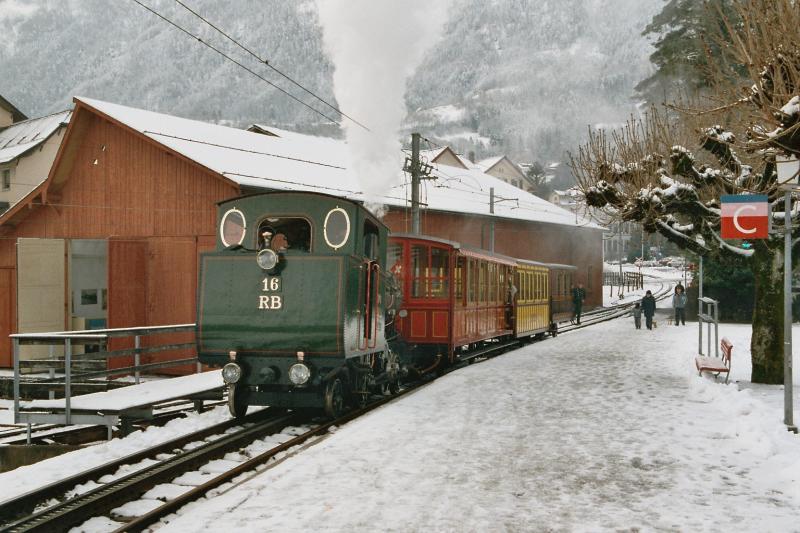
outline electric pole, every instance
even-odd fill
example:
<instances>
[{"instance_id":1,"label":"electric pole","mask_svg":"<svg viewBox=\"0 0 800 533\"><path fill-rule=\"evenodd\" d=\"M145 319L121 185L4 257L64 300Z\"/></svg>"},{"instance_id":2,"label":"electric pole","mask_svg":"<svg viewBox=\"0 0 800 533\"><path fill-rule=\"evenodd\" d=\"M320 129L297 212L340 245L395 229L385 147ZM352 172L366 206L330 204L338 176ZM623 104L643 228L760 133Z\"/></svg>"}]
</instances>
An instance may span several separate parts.
<instances>
[{"instance_id":1,"label":"electric pole","mask_svg":"<svg viewBox=\"0 0 800 533\"><path fill-rule=\"evenodd\" d=\"M490 192L489 211L490 215L489 228L489 251L494 252L495 244L495 219L494 221L495 204L505 201L509 201L516 202L518 208L519 206L519 198L507 198L496 196L494 187L490 187ZM481 241L483 241L483 237L481 237Z\"/></svg>"},{"instance_id":2,"label":"electric pole","mask_svg":"<svg viewBox=\"0 0 800 533\"><path fill-rule=\"evenodd\" d=\"M420 219L420 182L424 179L435 179L435 177L430 175L432 168L429 164L420 162L420 143L421 135L418 133L412 133L412 150L411 157L406 159L404 167L404 171L409 172L412 178L411 199L412 229L413 234L421 234Z\"/></svg>"},{"instance_id":3,"label":"electric pole","mask_svg":"<svg viewBox=\"0 0 800 533\"><path fill-rule=\"evenodd\" d=\"M412 180L412 202L411 206L412 214L412 234L420 234L419 192L420 182L420 162L419 158L420 144L420 133L412 133L412 152L410 169Z\"/></svg>"},{"instance_id":4,"label":"electric pole","mask_svg":"<svg viewBox=\"0 0 800 533\"><path fill-rule=\"evenodd\" d=\"M490 187L490 215L492 215L490 218L490 223L489 246L489 251L494 252L495 240L495 224L494 217L495 191L494 187Z\"/></svg>"}]
</instances>

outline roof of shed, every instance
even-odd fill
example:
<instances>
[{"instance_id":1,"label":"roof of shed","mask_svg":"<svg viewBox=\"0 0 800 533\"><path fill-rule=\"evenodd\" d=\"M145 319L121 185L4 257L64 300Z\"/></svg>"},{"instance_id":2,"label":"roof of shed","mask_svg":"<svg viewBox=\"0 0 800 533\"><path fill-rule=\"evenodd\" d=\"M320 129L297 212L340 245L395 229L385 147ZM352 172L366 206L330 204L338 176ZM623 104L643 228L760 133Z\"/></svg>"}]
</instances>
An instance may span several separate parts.
<instances>
[{"instance_id":1,"label":"roof of shed","mask_svg":"<svg viewBox=\"0 0 800 533\"><path fill-rule=\"evenodd\" d=\"M68 110L42 117L15 123L0 131L0 164L9 162L20 157L44 142L63 125L68 123L72 112Z\"/></svg>"},{"instance_id":2,"label":"roof of shed","mask_svg":"<svg viewBox=\"0 0 800 533\"><path fill-rule=\"evenodd\" d=\"M133 108L77 96L76 101L109 117L246 188L277 190L303 190L329 193L359 201L375 200L366 197L356 176L348 171L350 156L346 141L295 133L270 127L260 126L277 137ZM479 169L466 169L434 164L434 180L424 182L421 200L428 209L489 216L489 190L494 187L496 198L508 199L495 204L495 217L600 229L596 224L581 220L576 224L575 215L548 202L484 173ZM394 186L377 200L387 205L404 207L410 205L410 181L399 169Z\"/></svg>"}]
</instances>

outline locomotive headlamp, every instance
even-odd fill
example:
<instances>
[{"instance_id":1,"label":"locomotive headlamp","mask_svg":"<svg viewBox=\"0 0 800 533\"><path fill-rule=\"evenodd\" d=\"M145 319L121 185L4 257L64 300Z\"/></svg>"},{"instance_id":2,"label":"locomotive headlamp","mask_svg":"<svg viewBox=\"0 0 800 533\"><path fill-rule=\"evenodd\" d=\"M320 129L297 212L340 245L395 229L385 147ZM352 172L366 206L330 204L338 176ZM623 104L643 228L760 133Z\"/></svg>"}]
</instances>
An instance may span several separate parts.
<instances>
[{"instance_id":1,"label":"locomotive headlamp","mask_svg":"<svg viewBox=\"0 0 800 533\"><path fill-rule=\"evenodd\" d=\"M276 266L278 262L278 255L272 249L266 248L258 252L257 257L257 262L260 268L266 271L272 270Z\"/></svg>"},{"instance_id":2,"label":"locomotive headlamp","mask_svg":"<svg viewBox=\"0 0 800 533\"><path fill-rule=\"evenodd\" d=\"M296 385L301 385L305 384L309 380L311 373L309 367L302 363L296 363L289 368L289 378L292 383Z\"/></svg>"},{"instance_id":3,"label":"locomotive headlamp","mask_svg":"<svg viewBox=\"0 0 800 533\"><path fill-rule=\"evenodd\" d=\"M223 367L222 372L223 381L227 384L234 384L238 382L241 378L242 374L242 368L237 364L232 362L227 364Z\"/></svg>"}]
</instances>

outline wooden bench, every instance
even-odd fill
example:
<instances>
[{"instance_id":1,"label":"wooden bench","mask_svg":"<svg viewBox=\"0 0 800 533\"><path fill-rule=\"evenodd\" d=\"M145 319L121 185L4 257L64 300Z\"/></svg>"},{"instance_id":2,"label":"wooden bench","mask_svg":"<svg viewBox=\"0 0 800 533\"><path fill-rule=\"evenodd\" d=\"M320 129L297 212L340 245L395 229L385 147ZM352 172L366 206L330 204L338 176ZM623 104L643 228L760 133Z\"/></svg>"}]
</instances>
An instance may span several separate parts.
<instances>
[{"instance_id":1,"label":"wooden bench","mask_svg":"<svg viewBox=\"0 0 800 533\"><path fill-rule=\"evenodd\" d=\"M729 383L728 382L731 365L731 360L733 345L727 338L723 337L720 343L722 354L721 358L714 357L696 356L695 361L699 376L703 371L716 372L715 377L722 373L726 374L725 384Z\"/></svg>"}]
</instances>

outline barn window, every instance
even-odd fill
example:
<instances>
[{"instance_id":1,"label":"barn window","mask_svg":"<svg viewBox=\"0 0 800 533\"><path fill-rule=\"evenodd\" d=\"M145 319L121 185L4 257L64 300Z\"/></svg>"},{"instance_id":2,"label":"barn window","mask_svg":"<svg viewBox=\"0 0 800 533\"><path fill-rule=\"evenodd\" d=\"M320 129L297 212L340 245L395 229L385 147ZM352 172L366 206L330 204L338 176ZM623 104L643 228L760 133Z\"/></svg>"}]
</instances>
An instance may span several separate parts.
<instances>
[{"instance_id":1,"label":"barn window","mask_svg":"<svg viewBox=\"0 0 800 533\"><path fill-rule=\"evenodd\" d=\"M261 221L258 230L258 249L269 247L276 252L300 252L307 253L311 251L311 241L312 237L311 224L307 219L298 217L270 217Z\"/></svg>"},{"instance_id":2,"label":"barn window","mask_svg":"<svg viewBox=\"0 0 800 533\"><path fill-rule=\"evenodd\" d=\"M3 169L0 171L2 174L2 191L6 191L10 190L11 186L11 169Z\"/></svg>"}]
</instances>

